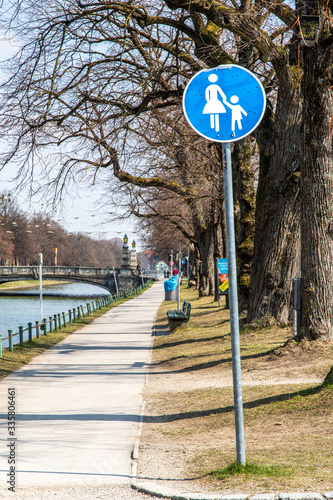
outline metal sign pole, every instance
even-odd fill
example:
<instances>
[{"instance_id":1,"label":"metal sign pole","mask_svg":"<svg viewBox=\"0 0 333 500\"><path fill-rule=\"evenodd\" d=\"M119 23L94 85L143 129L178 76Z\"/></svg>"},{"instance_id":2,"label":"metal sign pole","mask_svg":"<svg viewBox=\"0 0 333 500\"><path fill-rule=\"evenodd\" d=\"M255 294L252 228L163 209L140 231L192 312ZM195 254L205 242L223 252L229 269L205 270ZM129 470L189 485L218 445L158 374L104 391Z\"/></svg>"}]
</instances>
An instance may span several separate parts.
<instances>
[{"instance_id":1,"label":"metal sign pole","mask_svg":"<svg viewBox=\"0 0 333 500\"><path fill-rule=\"evenodd\" d=\"M41 252L39 255L39 281L40 299L40 322L42 325L43 321L43 304L42 285L42 271L43 255Z\"/></svg>"},{"instance_id":2,"label":"metal sign pole","mask_svg":"<svg viewBox=\"0 0 333 500\"><path fill-rule=\"evenodd\" d=\"M235 240L233 197L232 173L231 160L231 150L230 143L223 144L223 162L224 184L224 192L226 208L226 220L227 240L228 262L229 286L230 314L232 353L233 384L234 394L235 417L237 461L241 464L245 465L245 445L244 430L243 407L240 354L239 323L237 280L236 255Z\"/></svg>"}]
</instances>

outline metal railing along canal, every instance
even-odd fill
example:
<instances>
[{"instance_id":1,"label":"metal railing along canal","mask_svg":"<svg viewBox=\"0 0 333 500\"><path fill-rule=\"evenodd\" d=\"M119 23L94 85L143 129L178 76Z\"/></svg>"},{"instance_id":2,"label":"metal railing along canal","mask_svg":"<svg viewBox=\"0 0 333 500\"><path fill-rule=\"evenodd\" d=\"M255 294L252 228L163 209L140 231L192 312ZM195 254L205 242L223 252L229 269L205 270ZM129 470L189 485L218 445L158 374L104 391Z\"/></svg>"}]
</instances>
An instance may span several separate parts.
<instances>
[{"instance_id":1,"label":"metal railing along canal","mask_svg":"<svg viewBox=\"0 0 333 500\"><path fill-rule=\"evenodd\" d=\"M23 334L28 333L27 338L28 342L32 342L33 338L39 338L41 334L46 335L57 331L69 324L71 324L84 317L111 304L138 294L145 289L149 287L151 281L150 281L132 290L128 290L111 295L111 294L86 303L86 305L80 305L68 310L68 313L62 312L49 317L48 319L44 318L42 322L36 321L34 326L31 322L28 323L28 327L24 329L23 326L19 326L19 331L14 334L12 330L8 330L8 337L2 338L2 334L0 332L0 359L2 356L3 341L8 340L8 349L12 352L15 345L18 346L23 347L26 335ZM14 343L14 337L16 341L16 336L18 341ZM32 334L35 329L35 335Z\"/></svg>"}]
</instances>

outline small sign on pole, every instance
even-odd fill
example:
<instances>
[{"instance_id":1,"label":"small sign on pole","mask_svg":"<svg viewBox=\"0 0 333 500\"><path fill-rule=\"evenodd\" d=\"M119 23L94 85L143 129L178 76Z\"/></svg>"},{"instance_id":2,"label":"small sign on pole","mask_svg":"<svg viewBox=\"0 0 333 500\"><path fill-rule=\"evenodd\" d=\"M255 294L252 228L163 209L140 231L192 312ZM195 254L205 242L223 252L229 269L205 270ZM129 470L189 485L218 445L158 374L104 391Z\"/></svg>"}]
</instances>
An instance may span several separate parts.
<instances>
[{"instance_id":1,"label":"small sign on pole","mask_svg":"<svg viewBox=\"0 0 333 500\"><path fill-rule=\"evenodd\" d=\"M229 289L228 268L228 259L226 258L222 258L218 259L218 267L219 289L219 293L220 295L224 295L229 293Z\"/></svg>"},{"instance_id":2,"label":"small sign on pole","mask_svg":"<svg viewBox=\"0 0 333 500\"><path fill-rule=\"evenodd\" d=\"M58 249L56 246L53 250L54 254L55 254L54 259L54 265L57 266L57 259Z\"/></svg>"}]
</instances>

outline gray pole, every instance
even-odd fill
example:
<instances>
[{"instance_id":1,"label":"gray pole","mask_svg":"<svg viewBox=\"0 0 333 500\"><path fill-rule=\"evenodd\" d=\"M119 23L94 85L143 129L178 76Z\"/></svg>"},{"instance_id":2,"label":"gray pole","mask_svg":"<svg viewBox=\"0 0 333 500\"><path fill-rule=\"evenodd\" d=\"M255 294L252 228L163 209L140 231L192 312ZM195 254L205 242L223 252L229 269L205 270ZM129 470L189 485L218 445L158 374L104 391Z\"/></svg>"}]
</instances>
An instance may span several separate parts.
<instances>
[{"instance_id":1,"label":"gray pole","mask_svg":"<svg viewBox=\"0 0 333 500\"><path fill-rule=\"evenodd\" d=\"M115 270L114 266L113 269L114 279L116 287L116 291L117 295L119 293L117 279L115 271Z\"/></svg>"},{"instance_id":2,"label":"gray pole","mask_svg":"<svg viewBox=\"0 0 333 500\"><path fill-rule=\"evenodd\" d=\"M180 292L181 274L181 252L179 249L178 268L178 279L177 296L177 302L178 312L180 312Z\"/></svg>"},{"instance_id":3,"label":"gray pole","mask_svg":"<svg viewBox=\"0 0 333 500\"><path fill-rule=\"evenodd\" d=\"M224 192L226 208L227 251L228 263L229 291L232 353L233 384L235 413L236 442L237 461L245 466L245 448L244 429L243 408L240 351L239 328L238 296L237 287L237 277L236 258L233 199L232 171L231 162L231 150L230 143L224 143L223 148Z\"/></svg>"},{"instance_id":4,"label":"gray pole","mask_svg":"<svg viewBox=\"0 0 333 500\"><path fill-rule=\"evenodd\" d=\"M43 259L43 255L41 252L39 255L39 282L40 300L40 323L42 323L44 314L43 313L43 303L42 284L42 269Z\"/></svg>"},{"instance_id":5,"label":"gray pole","mask_svg":"<svg viewBox=\"0 0 333 500\"><path fill-rule=\"evenodd\" d=\"M217 291L218 303L219 308L221 304L220 296L219 287L219 281L218 264L218 256L216 259L216 283Z\"/></svg>"}]
</instances>

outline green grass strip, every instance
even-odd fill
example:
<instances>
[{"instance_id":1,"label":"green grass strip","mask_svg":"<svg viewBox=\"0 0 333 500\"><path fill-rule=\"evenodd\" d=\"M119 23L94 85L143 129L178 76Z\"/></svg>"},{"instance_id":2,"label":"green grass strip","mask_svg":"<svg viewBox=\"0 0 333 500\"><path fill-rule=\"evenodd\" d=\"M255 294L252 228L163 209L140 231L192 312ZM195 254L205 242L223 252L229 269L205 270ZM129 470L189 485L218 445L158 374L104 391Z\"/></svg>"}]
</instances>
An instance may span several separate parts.
<instances>
[{"instance_id":1,"label":"green grass strip","mask_svg":"<svg viewBox=\"0 0 333 500\"><path fill-rule=\"evenodd\" d=\"M231 477L236 476L244 476L248 477L252 476L283 477L291 475L291 470L289 467L282 465L260 465L253 462L246 462L245 466L236 461L225 467L209 472L208 475L220 480L225 480Z\"/></svg>"}]
</instances>

